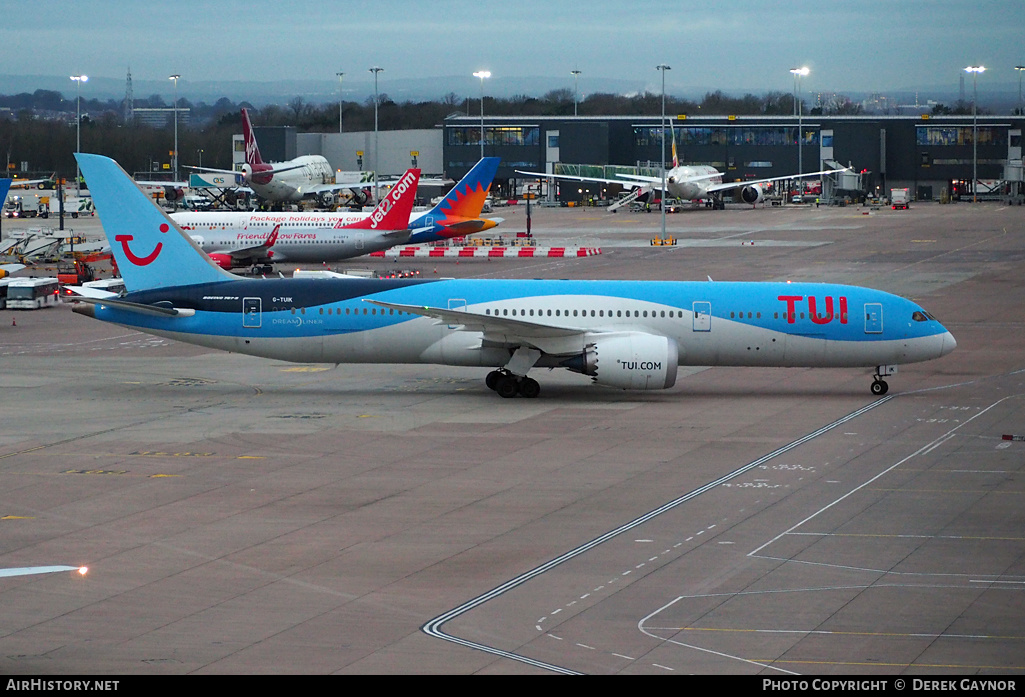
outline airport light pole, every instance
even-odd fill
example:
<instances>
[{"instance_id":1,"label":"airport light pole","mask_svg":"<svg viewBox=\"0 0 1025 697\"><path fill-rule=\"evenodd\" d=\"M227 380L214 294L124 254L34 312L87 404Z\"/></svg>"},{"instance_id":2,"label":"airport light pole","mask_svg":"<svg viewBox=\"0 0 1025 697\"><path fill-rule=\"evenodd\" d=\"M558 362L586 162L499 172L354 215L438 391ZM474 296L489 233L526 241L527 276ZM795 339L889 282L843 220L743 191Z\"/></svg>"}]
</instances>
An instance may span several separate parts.
<instances>
[{"instance_id":1,"label":"airport light pole","mask_svg":"<svg viewBox=\"0 0 1025 697\"><path fill-rule=\"evenodd\" d=\"M1025 66L1019 65L1014 67L1019 75L1019 101L1018 116L1025 114L1025 111L1023 111L1022 92L1022 74L1025 70Z\"/></svg>"},{"instance_id":2,"label":"airport light pole","mask_svg":"<svg viewBox=\"0 0 1025 697\"><path fill-rule=\"evenodd\" d=\"M482 70L473 73L473 76L480 78L480 119L481 123L480 130L480 142L481 160L484 156L484 144L485 140L484 133L484 108L483 104L484 94L484 78L491 78L491 72L486 70Z\"/></svg>"},{"instance_id":3,"label":"airport light pole","mask_svg":"<svg viewBox=\"0 0 1025 697\"><path fill-rule=\"evenodd\" d=\"M661 102L661 158L660 162L661 174L661 239L666 239L666 190L665 145L665 73L672 68L665 64L661 64L655 67L661 72L662 89Z\"/></svg>"},{"instance_id":4,"label":"airport light pole","mask_svg":"<svg viewBox=\"0 0 1025 697\"><path fill-rule=\"evenodd\" d=\"M343 107L342 84L342 79L345 73L343 72L337 72L336 75L339 81L339 134L343 133Z\"/></svg>"},{"instance_id":5,"label":"airport light pole","mask_svg":"<svg viewBox=\"0 0 1025 697\"><path fill-rule=\"evenodd\" d=\"M179 74L174 74L167 78L174 82L174 103L173 107L174 129L174 149L172 165L174 181L178 182L178 119L177 115L178 87Z\"/></svg>"},{"instance_id":6,"label":"airport light pole","mask_svg":"<svg viewBox=\"0 0 1025 697\"><path fill-rule=\"evenodd\" d=\"M977 116L977 75L985 71L985 66L967 66L964 71L972 73L973 77L973 179L972 183L973 195L973 203L977 203L977 184L978 180L977 173L977 141L978 137Z\"/></svg>"},{"instance_id":7,"label":"airport light pole","mask_svg":"<svg viewBox=\"0 0 1025 697\"><path fill-rule=\"evenodd\" d=\"M74 75L69 78L76 82L77 97L76 98L77 105L76 110L77 119L76 120L76 154L80 153L80 148L81 102L80 90L82 82L88 81L88 76L84 75ZM76 160L76 196L80 195L80 170Z\"/></svg>"},{"instance_id":8,"label":"airport light pole","mask_svg":"<svg viewBox=\"0 0 1025 697\"><path fill-rule=\"evenodd\" d=\"M575 69L570 72L575 78L574 101L574 116L578 116L578 109L579 95L578 82L581 71L577 69Z\"/></svg>"},{"instance_id":9,"label":"airport light pole","mask_svg":"<svg viewBox=\"0 0 1025 697\"><path fill-rule=\"evenodd\" d=\"M384 69L376 66L369 69L374 75L375 92L374 105L374 130L375 134L374 157L374 202L376 206L378 198L378 178L379 156L378 117L378 105L379 101L378 92L378 74Z\"/></svg>"},{"instance_id":10,"label":"airport light pole","mask_svg":"<svg viewBox=\"0 0 1025 697\"><path fill-rule=\"evenodd\" d=\"M810 71L807 67L793 68L789 71L795 76L795 108L798 119L798 135L799 157L798 174L803 174L803 110L801 101L799 101L800 87L800 78L808 75ZM802 194L804 189L802 182L801 187Z\"/></svg>"}]
</instances>

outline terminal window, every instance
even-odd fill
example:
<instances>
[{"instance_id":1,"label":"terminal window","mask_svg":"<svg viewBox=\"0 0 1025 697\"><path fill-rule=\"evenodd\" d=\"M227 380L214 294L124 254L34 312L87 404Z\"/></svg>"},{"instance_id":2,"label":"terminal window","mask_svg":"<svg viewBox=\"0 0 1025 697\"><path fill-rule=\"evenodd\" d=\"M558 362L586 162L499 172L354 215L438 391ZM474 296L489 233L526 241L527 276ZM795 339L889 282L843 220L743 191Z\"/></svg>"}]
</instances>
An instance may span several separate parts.
<instances>
[{"instance_id":1,"label":"terminal window","mask_svg":"<svg viewBox=\"0 0 1025 697\"><path fill-rule=\"evenodd\" d=\"M916 140L918 146L958 146L971 145L973 141L973 126L917 126L916 131ZM1007 145L1007 137L1006 130L987 126L979 126L978 130L978 144L987 145Z\"/></svg>"},{"instance_id":2,"label":"terminal window","mask_svg":"<svg viewBox=\"0 0 1025 697\"><path fill-rule=\"evenodd\" d=\"M797 145L799 140L799 131L798 127L776 126L744 126L742 127L672 127L673 135L677 144L682 147L691 146L739 146L743 145L764 146L782 146ZM661 141L661 128L657 126L638 126L633 129L635 146L659 145ZM805 128L803 132L803 145L818 145L819 133L817 129Z\"/></svg>"}]
</instances>

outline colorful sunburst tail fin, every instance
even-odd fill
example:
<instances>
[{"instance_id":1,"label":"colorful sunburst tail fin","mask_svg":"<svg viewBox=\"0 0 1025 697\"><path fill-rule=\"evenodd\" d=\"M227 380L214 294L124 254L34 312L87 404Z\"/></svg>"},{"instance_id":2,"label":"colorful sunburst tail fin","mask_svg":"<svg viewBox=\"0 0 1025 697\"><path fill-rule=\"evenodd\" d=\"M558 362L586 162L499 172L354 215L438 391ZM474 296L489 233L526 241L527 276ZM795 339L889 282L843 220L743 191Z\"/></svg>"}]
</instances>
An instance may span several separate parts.
<instances>
[{"instance_id":1,"label":"colorful sunburst tail fin","mask_svg":"<svg viewBox=\"0 0 1025 697\"><path fill-rule=\"evenodd\" d=\"M416 229L410 241L414 243L424 243L452 237L452 233L446 234L445 226L480 218L487 197L501 159L497 157L484 157L429 211L419 218ZM482 229L493 226L484 225Z\"/></svg>"},{"instance_id":2,"label":"colorful sunburst tail fin","mask_svg":"<svg viewBox=\"0 0 1025 697\"><path fill-rule=\"evenodd\" d=\"M675 133L675 129L671 125L672 139L672 168L674 169L679 166Z\"/></svg>"}]
</instances>

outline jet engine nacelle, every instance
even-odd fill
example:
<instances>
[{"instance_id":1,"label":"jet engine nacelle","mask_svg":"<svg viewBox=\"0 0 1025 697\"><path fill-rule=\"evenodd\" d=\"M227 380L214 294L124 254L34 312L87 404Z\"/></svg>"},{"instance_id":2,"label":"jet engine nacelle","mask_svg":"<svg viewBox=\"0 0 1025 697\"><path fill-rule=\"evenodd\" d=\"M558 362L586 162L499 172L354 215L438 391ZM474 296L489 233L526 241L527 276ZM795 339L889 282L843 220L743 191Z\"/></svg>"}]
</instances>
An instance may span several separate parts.
<instances>
[{"instance_id":1,"label":"jet engine nacelle","mask_svg":"<svg viewBox=\"0 0 1025 697\"><path fill-rule=\"evenodd\" d=\"M221 268L227 270L231 270L233 267L233 260L230 254L213 253L209 255L211 259L215 263Z\"/></svg>"},{"instance_id":2,"label":"jet engine nacelle","mask_svg":"<svg viewBox=\"0 0 1025 697\"><path fill-rule=\"evenodd\" d=\"M678 344L671 338L639 332L625 332L605 335L597 335L581 355L566 361L561 364L570 370L591 376L596 384L624 389L647 390L671 388L676 382L679 354Z\"/></svg>"},{"instance_id":3,"label":"jet engine nacelle","mask_svg":"<svg viewBox=\"0 0 1025 697\"><path fill-rule=\"evenodd\" d=\"M754 184L739 188L735 195L741 202L749 204L756 204L764 201L764 192L761 184Z\"/></svg>"},{"instance_id":4,"label":"jet engine nacelle","mask_svg":"<svg viewBox=\"0 0 1025 697\"><path fill-rule=\"evenodd\" d=\"M270 183L273 178L273 167L265 164L258 164L255 166L248 163L242 165L242 172L244 181L265 185Z\"/></svg>"},{"instance_id":5,"label":"jet engine nacelle","mask_svg":"<svg viewBox=\"0 0 1025 697\"><path fill-rule=\"evenodd\" d=\"M370 200L370 194L369 190L355 188L351 188L350 191L352 195L350 199L350 207L362 207Z\"/></svg>"},{"instance_id":6,"label":"jet engine nacelle","mask_svg":"<svg viewBox=\"0 0 1025 697\"><path fill-rule=\"evenodd\" d=\"M167 202L174 202L180 200L184 197L184 191L183 189L171 186L164 186L164 197Z\"/></svg>"}]
</instances>

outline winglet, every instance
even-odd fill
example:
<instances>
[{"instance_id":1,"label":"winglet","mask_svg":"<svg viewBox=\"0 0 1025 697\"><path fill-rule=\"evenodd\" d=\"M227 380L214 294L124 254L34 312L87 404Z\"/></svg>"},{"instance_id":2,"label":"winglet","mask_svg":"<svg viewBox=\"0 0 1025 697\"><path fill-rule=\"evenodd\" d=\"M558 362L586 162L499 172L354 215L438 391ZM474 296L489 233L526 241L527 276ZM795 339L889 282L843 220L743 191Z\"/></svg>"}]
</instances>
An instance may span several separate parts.
<instances>
[{"instance_id":1,"label":"winglet","mask_svg":"<svg viewBox=\"0 0 1025 697\"><path fill-rule=\"evenodd\" d=\"M397 230L405 230L409 228L409 219L414 203L421 170L417 169L409 169L392 188L386 197L382 199L368 217L357 223L345 226L348 229Z\"/></svg>"},{"instance_id":2,"label":"winglet","mask_svg":"<svg viewBox=\"0 0 1025 697\"><path fill-rule=\"evenodd\" d=\"M235 276L217 267L189 236L147 196L114 160L100 155L78 153L76 157L86 180L115 261L130 292L178 286L234 280Z\"/></svg>"},{"instance_id":3,"label":"winglet","mask_svg":"<svg viewBox=\"0 0 1025 697\"><path fill-rule=\"evenodd\" d=\"M280 229L281 225L279 224L274 227L274 228L268 237L264 242L262 246L265 248L270 248L276 243Z\"/></svg>"}]
</instances>

